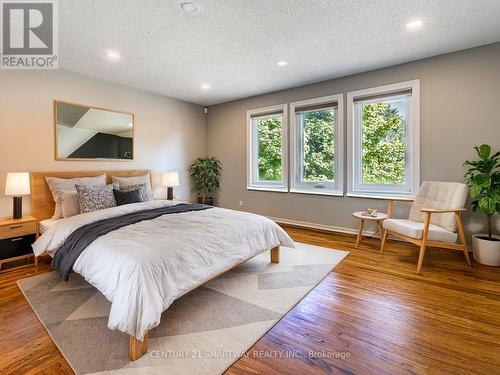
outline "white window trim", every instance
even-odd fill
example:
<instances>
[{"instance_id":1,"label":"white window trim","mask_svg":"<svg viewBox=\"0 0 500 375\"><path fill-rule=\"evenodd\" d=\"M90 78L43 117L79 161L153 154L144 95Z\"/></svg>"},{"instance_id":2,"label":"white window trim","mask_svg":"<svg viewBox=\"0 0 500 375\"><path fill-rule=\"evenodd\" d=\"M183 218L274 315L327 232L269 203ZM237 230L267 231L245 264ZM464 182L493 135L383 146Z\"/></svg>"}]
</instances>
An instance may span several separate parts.
<instances>
[{"instance_id":1,"label":"white window trim","mask_svg":"<svg viewBox=\"0 0 500 375\"><path fill-rule=\"evenodd\" d=\"M295 193L321 195L344 196L344 109L343 94L336 94L322 97L299 101L290 103L290 159L291 181L291 187L290 192ZM312 182L310 187L298 183L301 163L300 162L301 153L299 147L300 135L298 131L300 124L297 119L296 108L332 103L337 101L337 111L336 126L335 130L336 132L334 148L335 152L335 182L331 186L320 189L314 187Z\"/></svg>"},{"instance_id":2,"label":"white window trim","mask_svg":"<svg viewBox=\"0 0 500 375\"><path fill-rule=\"evenodd\" d=\"M394 198L414 198L420 186L420 80L418 79L383 86L349 92L347 94L347 196L353 197ZM354 186L355 166L355 157L354 153L356 149L354 131L354 100L359 97L382 94L389 94L412 88L412 93L411 107L409 113L411 125L410 131L407 135L411 149L408 162L409 168L408 172L410 181L407 191L383 191L374 184L374 189L358 189Z\"/></svg>"},{"instance_id":3,"label":"white window trim","mask_svg":"<svg viewBox=\"0 0 500 375\"><path fill-rule=\"evenodd\" d=\"M288 192L288 119L287 104L281 104L279 105L271 106L247 111L247 190L283 192ZM282 112L283 119L282 126L282 166L281 164L282 170L283 183L263 182L255 183L253 177L255 172L253 162L253 157L252 153L254 149L253 144L255 140L252 133L252 117L261 115L263 116L274 112Z\"/></svg>"}]
</instances>

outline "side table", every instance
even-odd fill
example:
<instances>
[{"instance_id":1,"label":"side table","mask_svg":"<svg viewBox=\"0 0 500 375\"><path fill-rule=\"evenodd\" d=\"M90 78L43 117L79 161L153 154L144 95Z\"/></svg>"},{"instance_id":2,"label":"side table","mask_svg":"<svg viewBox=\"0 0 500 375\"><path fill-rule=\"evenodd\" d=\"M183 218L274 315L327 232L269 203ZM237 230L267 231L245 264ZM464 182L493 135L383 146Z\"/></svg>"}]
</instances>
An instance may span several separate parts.
<instances>
[{"instance_id":1,"label":"side table","mask_svg":"<svg viewBox=\"0 0 500 375\"><path fill-rule=\"evenodd\" d=\"M360 241L361 243L362 237L362 233L365 221L369 221L377 223L376 224L376 230L375 234L378 231L381 236L383 232L382 221L386 219L387 218L387 214L380 212L377 213L377 216L368 216L362 215L363 211L358 211L360 212L352 212L354 213L352 215L356 218L360 220L360 224L358 233L355 247L358 248Z\"/></svg>"}]
</instances>

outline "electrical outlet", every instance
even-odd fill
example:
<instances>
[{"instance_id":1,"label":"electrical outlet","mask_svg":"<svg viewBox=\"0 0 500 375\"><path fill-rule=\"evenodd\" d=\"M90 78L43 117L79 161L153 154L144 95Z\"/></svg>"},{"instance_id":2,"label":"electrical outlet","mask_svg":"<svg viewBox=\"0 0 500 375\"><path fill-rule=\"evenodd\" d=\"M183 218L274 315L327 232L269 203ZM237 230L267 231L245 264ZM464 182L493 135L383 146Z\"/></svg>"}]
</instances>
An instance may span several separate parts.
<instances>
[{"instance_id":1,"label":"electrical outlet","mask_svg":"<svg viewBox=\"0 0 500 375\"><path fill-rule=\"evenodd\" d=\"M238 203L239 206L242 207L244 206L244 202L240 200Z\"/></svg>"}]
</instances>

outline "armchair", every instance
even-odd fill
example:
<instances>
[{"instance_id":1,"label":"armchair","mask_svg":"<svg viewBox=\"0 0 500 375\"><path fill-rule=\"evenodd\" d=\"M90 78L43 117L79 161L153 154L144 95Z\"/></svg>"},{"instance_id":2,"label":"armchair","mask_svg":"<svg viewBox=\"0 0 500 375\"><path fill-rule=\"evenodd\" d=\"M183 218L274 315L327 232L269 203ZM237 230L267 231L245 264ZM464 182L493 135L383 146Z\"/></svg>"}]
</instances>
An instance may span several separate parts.
<instances>
[{"instance_id":1,"label":"armchair","mask_svg":"<svg viewBox=\"0 0 500 375\"><path fill-rule=\"evenodd\" d=\"M388 202L388 217L383 223L384 232L383 233L380 254L384 249L388 235L394 236L403 239L420 247L417 269L417 274L421 273L426 248L429 246L463 251L467 264L471 266L461 218L461 214L466 211L464 207L468 192L467 184L455 182L424 182L421 187L412 205L408 219L392 219L393 200ZM461 243L456 243L458 238Z\"/></svg>"}]
</instances>

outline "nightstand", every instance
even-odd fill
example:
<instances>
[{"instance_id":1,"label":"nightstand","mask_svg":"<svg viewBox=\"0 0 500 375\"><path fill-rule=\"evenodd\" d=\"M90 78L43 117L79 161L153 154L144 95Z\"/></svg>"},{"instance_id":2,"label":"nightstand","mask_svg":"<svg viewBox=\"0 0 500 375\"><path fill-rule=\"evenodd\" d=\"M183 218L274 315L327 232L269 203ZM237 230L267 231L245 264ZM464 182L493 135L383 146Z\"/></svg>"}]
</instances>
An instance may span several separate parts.
<instances>
[{"instance_id":1,"label":"nightstand","mask_svg":"<svg viewBox=\"0 0 500 375\"><path fill-rule=\"evenodd\" d=\"M12 219L0 221L0 270L1 270L3 263L34 257L31 245L35 241L38 236L39 231L37 219L31 216L25 216L20 219ZM35 264L37 263L36 256L35 258Z\"/></svg>"}]
</instances>

